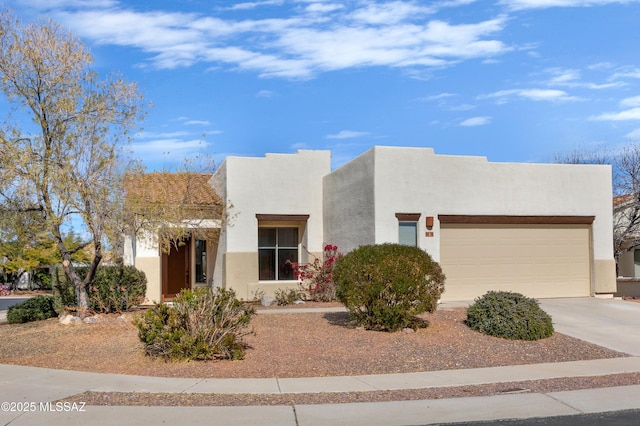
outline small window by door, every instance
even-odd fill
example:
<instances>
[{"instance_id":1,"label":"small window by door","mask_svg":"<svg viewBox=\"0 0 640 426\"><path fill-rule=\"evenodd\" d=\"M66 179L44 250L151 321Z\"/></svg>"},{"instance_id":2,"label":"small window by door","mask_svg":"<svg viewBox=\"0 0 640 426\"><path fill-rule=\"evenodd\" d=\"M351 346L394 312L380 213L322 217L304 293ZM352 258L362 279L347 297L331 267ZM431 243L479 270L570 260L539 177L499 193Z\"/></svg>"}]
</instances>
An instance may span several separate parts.
<instances>
[{"instance_id":1,"label":"small window by door","mask_svg":"<svg viewBox=\"0 0 640 426\"><path fill-rule=\"evenodd\" d=\"M195 278L197 283L207 283L207 254L206 245L207 245L205 240L195 240Z\"/></svg>"}]
</instances>

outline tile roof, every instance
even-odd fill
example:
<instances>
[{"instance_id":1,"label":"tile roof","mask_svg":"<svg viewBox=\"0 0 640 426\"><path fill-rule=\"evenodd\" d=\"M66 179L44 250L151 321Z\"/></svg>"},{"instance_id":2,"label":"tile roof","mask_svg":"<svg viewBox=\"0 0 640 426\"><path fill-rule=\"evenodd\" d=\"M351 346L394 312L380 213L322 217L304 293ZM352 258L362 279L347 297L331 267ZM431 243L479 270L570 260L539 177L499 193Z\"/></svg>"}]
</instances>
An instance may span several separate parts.
<instances>
[{"instance_id":1,"label":"tile roof","mask_svg":"<svg viewBox=\"0 0 640 426\"><path fill-rule=\"evenodd\" d=\"M179 173L157 172L131 176L126 180L125 187L128 196L139 197L146 202L176 204L181 203L192 207L221 206L223 202L209 183L212 174Z\"/></svg>"},{"instance_id":2,"label":"tile roof","mask_svg":"<svg viewBox=\"0 0 640 426\"><path fill-rule=\"evenodd\" d=\"M633 195L631 194L626 194L622 195L613 197L613 208L618 207L623 205L629 202L633 199Z\"/></svg>"}]
</instances>

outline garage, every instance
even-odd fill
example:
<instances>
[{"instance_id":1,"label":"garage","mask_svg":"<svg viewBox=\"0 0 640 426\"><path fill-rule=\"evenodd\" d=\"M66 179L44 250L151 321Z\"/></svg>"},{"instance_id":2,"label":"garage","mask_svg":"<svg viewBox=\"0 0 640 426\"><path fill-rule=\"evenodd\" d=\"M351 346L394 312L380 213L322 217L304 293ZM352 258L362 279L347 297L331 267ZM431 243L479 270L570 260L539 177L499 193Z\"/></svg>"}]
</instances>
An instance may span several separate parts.
<instances>
[{"instance_id":1,"label":"garage","mask_svg":"<svg viewBox=\"0 0 640 426\"><path fill-rule=\"evenodd\" d=\"M440 263L447 278L443 300L471 300L491 290L505 290L518 292L535 298L590 296L591 292L591 268L590 229L594 218L590 216L474 216L440 215Z\"/></svg>"}]
</instances>

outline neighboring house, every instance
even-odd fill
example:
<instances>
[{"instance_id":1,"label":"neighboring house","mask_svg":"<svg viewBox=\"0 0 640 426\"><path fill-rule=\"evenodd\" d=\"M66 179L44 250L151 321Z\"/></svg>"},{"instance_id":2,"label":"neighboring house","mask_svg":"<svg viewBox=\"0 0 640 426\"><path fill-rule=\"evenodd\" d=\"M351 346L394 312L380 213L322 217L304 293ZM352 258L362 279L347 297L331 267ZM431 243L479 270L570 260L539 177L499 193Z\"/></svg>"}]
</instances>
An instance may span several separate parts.
<instances>
[{"instance_id":1,"label":"neighboring house","mask_svg":"<svg viewBox=\"0 0 640 426\"><path fill-rule=\"evenodd\" d=\"M616 296L627 296L640 297L640 204L634 196L630 194L619 196L613 198L613 235L614 255L617 260L617 291Z\"/></svg>"},{"instance_id":2,"label":"neighboring house","mask_svg":"<svg viewBox=\"0 0 640 426\"><path fill-rule=\"evenodd\" d=\"M295 287L297 283L290 267L291 262L306 262L321 254L324 243L336 244L343 253L365 244L398 243L415 245L425 250L441 264L446 275L444 300L470 300L490 290L512 290L534 297L556 297L610 295L616 292L615 265L612 248L611 171L610 166L512 163L493 163L482 157L438 155L430 148L375 147L334 171L330 169L330 151L301 151L294 154L268 154L262 158L228 157L209 182L223 205L234 205L227 214L230 220L222 222L218 241L207 241L206 264L214 285L234 289L240 298L250 299L262 293L272 294L278 288ZM132 256L136 265L158 282L163 262L157 248L147 247L144 253L156 255L153 262ZM160 284L151 284L148 299L161 299ZM197 285L193 280L185 286Z\"/></svg>"}]
</instances>

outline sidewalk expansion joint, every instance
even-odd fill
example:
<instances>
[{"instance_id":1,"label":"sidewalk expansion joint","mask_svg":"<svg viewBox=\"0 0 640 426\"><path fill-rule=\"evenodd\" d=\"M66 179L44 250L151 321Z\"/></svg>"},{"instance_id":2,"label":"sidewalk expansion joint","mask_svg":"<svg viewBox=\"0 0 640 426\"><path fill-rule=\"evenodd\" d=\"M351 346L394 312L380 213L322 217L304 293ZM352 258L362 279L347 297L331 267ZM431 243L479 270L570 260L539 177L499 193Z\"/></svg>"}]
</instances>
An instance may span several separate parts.
<instances>
[{"instance_id":1,"label":"sidewalk expansion joint","mask_svg":"<svg viewBox=\"0 0 640 426\"><path fill-rule=\"evenodd\" d=\"M548 393L543 393L542 395L552 399L557 402L579 413L584 414L586 413L582 410L578 408L573 406L562 400L553 396Z\"/></svg>"},{"instance_id":2,"label":"sidewalk expansion joint","mask_svg":"<svg viewBox=\"0 0 640 426\"><path fill-rule=\"evenodd\" d=\"M204 379L197 379L193 384L187 387L178 393L188 393L189 390L197 386L206 380Z\"/></svg>"}]
</instances>

